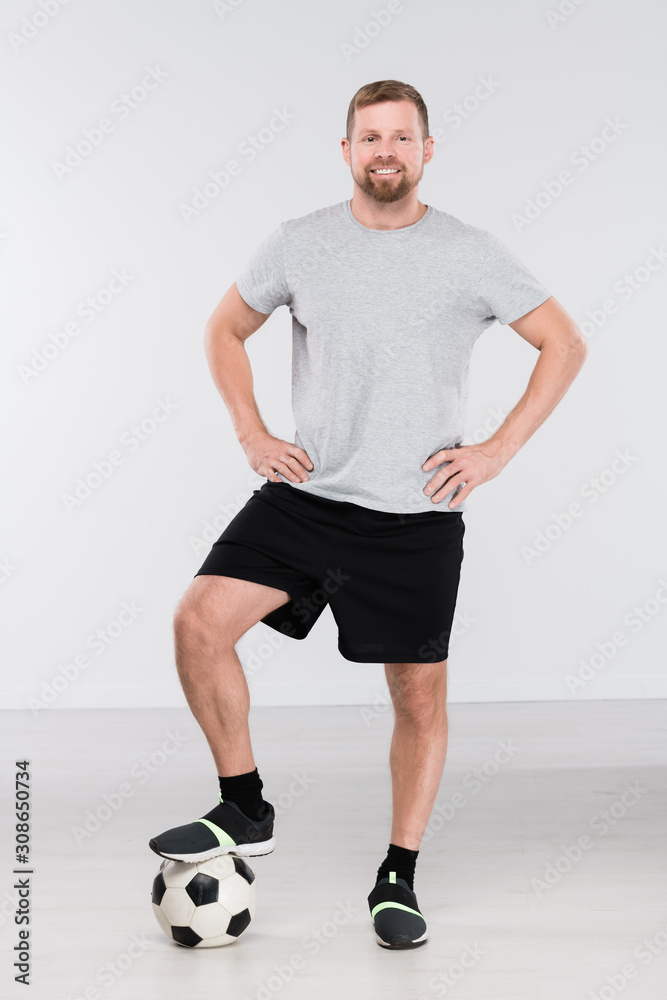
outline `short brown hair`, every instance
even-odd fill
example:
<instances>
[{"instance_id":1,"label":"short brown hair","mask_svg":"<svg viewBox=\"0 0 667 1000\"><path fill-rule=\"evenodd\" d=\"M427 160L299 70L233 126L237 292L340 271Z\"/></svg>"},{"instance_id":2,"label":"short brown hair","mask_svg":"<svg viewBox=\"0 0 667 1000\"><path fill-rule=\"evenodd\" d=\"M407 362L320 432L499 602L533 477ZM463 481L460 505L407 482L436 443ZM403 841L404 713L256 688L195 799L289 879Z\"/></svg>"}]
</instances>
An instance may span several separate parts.
<instances>
[{"instance_id":1,"label":"short brown hair","mask_svg":"<svg viewBox=\"0 0 667 1000\"><path fill-rule=\"evenodd\" d=\"M416 89L410 85L396 80L382 80L362 86L353 97L348 108L346 127L346 138L350 141L354 126L354 118L356 110L369 105L387 101L397 101L408 100L416 104L422 133L422 141L427 140L429 133L428 112L422 97Z\"/></svg>"}]
</instances>

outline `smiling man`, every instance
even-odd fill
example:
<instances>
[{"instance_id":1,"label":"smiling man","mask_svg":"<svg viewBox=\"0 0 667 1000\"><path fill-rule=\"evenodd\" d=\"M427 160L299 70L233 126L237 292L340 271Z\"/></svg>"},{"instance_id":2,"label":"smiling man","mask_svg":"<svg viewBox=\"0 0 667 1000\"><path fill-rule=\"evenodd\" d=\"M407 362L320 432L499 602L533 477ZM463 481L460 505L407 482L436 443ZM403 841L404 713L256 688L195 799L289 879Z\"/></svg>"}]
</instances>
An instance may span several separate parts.
<instances>
[{"instance_id":1,"label":"smiling man","mask_svg":"<svg viewBox=\"0 0 667 1000\"><path fill-rule=\"evenodd\" d=\"M266 480L224 530L185 593L175 616L176 663L187 700L207 738L219 775L219 802L205 816L152 838L149 846L163 857L194 861L228 853L248 858L273 851L274 806L263 799L248 728L249 691L234 645L258 621L294 638L304 639L328 604L338 627L338 648L343 657L357 663L383 663L394 710L394 728L390 752L393 815L389 847L367 900L378 944L391 949L423 945L429 934L414 891L415 863L442 777L447 748L446 667L463 553L465 500L473 490L497 476L560 401L585 361L586 344L574 321L518 258L492 233L418 200L418 184L435 151L424 100L412 86L389 79L362 86L350 103L342 152L353 179L353 198L284 222L264 239L212 314L205 331L208 363L251 468ZM476 338L498 319L540 352L525 392L496 433L482 444L463 445L469 360ZM260 416L244 342L284 303L292 316L294 443L272 436Z\"/></svg>"}]
</instances>

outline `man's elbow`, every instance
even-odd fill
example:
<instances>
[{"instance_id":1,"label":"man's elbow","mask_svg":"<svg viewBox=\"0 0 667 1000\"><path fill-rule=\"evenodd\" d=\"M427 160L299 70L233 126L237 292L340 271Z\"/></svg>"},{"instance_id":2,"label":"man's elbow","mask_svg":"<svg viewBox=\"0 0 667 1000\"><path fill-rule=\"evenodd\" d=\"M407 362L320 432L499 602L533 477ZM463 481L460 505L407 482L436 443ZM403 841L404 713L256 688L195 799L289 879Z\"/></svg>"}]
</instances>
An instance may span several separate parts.
<instances>
[{"instance_id":1,"label":"man's elbow","mask_svg":"<svg viewBox=\"0 0 667 1000\"><path fill-rule=\"evenodd\" d=\"M588 354L588 345L586 339L578 326L573 321L567 325L566 329L561 328L557 335L545 338L542 347L552 344L566 355L579 360L582 366Z\"/></svg>"},{"instance_id":2,"label":"man's elbow","mask_svg":"<svg viewBox=\"0 0 667 1000\"><path fill-rule=\"evenodd\" d=\"M545 338L540 347L540 351L545 350L553 355L565 369L569 371L572 379L577 376L583 366L588 354L588 345L583 334L577 325L572 322L552 335Z\"/></svg>"},{"instance_id":3,"label":"man's elbow","mask_svg":"<svg viewBox=\"0 0 667 1000\"><path fill-rule=\"evenodd\" d=\"M580 367L584 364L589 352L588 344L584 335L578 326L574 323L572 333L572 348L580 360Z\"/></svg>"},{"instance_id":4,"label":"man's elbow","mask_svg":"<svg viewBox=\"0 0 667 1000\"><path fill-rule=\"evenodd\" d=\"M570 336L565 342L565 357L567 360L572 379L576 378L583 366L588 355L588 345L585 338L582 333L575 324L570 332Z\"/></svg>"}]
</instances>

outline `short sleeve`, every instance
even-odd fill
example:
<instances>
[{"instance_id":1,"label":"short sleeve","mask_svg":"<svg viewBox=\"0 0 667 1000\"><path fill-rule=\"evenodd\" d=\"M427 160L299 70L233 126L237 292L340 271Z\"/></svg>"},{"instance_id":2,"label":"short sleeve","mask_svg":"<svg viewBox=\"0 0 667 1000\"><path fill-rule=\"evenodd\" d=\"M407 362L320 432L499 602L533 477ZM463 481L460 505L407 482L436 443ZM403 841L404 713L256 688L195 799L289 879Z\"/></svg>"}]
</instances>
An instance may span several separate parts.
<instances>
[{"instance_id":1,"label":"short sleeve","mask_svg":"<svg viewBox=\"0 0 667 1000\"><path fill-rule=\"evenodd\" d=\"M511 250L490 231L486 231L488 246L478 285L478 295L489 317L493 317L503 324L511 323L546 301L551 295L550 291L534 276Z\"/></svg>"},{"instance_id":2,"label":"short sleeve","mask_svg":"<svg viewBox=\"0 0 667 1000\"><path fill-rule=\"evenodd\" d=\"M265 314L269 314L280 305L290 303L291 294L287 285L284 262L283 237L283 223L261 242L236 279L237 288L243 299L254 309Z\"/></svg>"}]
</instances>

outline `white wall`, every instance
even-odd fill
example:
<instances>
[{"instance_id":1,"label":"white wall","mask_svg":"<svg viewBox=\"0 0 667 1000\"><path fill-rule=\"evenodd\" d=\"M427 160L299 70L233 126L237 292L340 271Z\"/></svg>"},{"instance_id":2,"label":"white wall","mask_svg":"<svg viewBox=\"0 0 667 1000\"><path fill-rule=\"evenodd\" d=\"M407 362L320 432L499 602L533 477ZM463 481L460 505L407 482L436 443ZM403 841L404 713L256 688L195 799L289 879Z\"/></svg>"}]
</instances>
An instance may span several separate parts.
<instances>
[{"instance_id":1,"label":"white wall","mask_svg":"<svg viewBox=\"0 0 667 1000\"><path fill-rule=\"evenodd\" d=\"M2 705L23 708L49 696L56 707L184 705L173 662L170 616L211 544L200 542L206 523L221 515L219 531L263 480L250 469L208 371L203 350L203 324L260 240L281 221L352 196L351 178L340 151L348 103L361 84L390 77L413 83L426 99L437 152L420 185L421 200L492 231L509 244L587 332L589 359L562 403L496 480L477 488L468 501L464 565L450 663L450 701L666 697L667 552L665 546L665 260L651 255L666 242L663 41L667 18L660 0L561 3L499 2L313 3L306 0L232 0L228 3L110 2L28 4L14 0L3 5L2 110L4 203L0 220L5 362L2 367L6 491L0 548L4 624ZM337 652L335 624L328 609L304 643L257 625L238 644L255 704L382 703L386 690L382 665L350 663ZM538 354L509 329L495 325L480 338L473 355L466 443L487 438L522 394ZM248 343L260 409L272 433L292 440L290 315L282 307ZM115 450L123 462L81 503L68 511L62 498ZM235 158L242 169L187 220L183 211L210 176ZM112 127L78 166L58 176L56 164L106 117ZM243 140L267 128L277 107L294 118L249 162ZM113 622L127 603L137 616L99 653L89 645L91 635ZM130 432L163 400L171 411L141 443ZM36 356L73 322L78 331L38 371ZM151 90L124 114L117 103L151 71ZM544 205L522 229L512 221L542 191ZM543 188L566 169L573 181L550 199ZM524 556L540 531L555 536L532 561ZM554 519L578 502L581 515L559 533ZM116 271L130 277L108 303L104 292ZM578 688L567 684L597 652L599 660ZM78 311L88 296L102 303L93 322ZM600 140L608 118L622 123L612 142ZM600 326L589 318L616 304ZM593 150L585 170L578 149ZM465 120L451 112L463 102Z\"/></svg>"}]
</instances>

